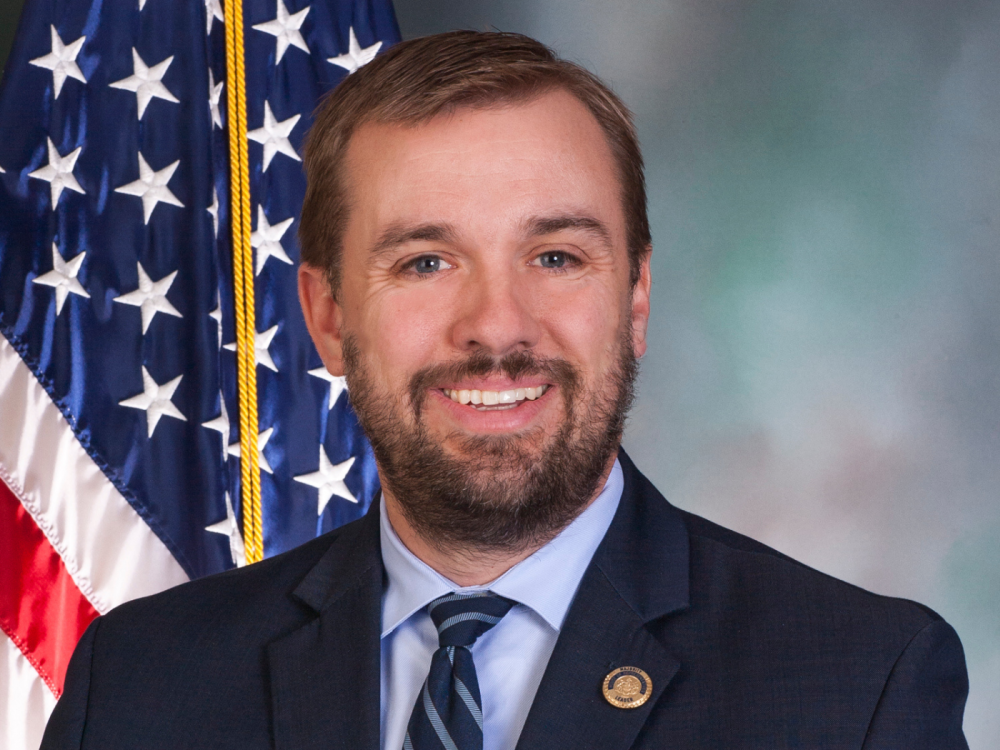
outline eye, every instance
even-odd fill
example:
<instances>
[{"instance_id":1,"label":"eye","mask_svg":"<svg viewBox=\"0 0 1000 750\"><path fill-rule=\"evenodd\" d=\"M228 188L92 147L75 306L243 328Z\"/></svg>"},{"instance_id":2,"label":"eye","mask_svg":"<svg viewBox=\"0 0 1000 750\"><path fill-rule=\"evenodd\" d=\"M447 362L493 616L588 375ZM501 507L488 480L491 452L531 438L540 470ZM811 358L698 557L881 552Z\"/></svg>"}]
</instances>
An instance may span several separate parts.
<instances>
[{"instance_id":1,"label":"eye","mask_svg":"<svg viewBox=\"0 0 1000 750\"><path fill-rule=\"evenodd\" d=\"M565 269L570 266L574 266L578 262L575 257L564 251L554 250L543 252L532 263L543 268L555 270Z\"/></svg>"},{"instance_id":2,"label":"eye","mask_svg":"<svg viewBox=\"0 0 1000 750\"><path fill-rule=\"evenodd\" d=\"M405 270L410 271L418 275L431 275L453 267L438 256L428 255L426 256L421 256L411 261L404 266Z\"/></svg>"}]
</instances>

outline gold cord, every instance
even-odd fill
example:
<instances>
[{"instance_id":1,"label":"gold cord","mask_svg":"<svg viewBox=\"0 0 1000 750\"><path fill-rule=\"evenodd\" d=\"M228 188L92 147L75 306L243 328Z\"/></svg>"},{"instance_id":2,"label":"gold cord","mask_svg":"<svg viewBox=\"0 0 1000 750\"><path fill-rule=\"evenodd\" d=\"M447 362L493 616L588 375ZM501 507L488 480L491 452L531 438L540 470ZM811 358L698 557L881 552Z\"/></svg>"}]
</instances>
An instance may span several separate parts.
<instances>
[{"instance_id":1,"label":"gold cord","mask_svg":"<svg viewBox=\"0 0 1000 750\"><path fill-rule=\"evenodd\" d=\"M263 538L259 460L258 455L258 424L255 349L255 316L253 251L250 240L251 219L247 133L242 0L225 0L226 57L227 65L227 107L230 156L230 193L237 356L237 369L239 396L241 476L243 519L243 535L247 564L263 560Z\"/></svg>"}]
</instances>

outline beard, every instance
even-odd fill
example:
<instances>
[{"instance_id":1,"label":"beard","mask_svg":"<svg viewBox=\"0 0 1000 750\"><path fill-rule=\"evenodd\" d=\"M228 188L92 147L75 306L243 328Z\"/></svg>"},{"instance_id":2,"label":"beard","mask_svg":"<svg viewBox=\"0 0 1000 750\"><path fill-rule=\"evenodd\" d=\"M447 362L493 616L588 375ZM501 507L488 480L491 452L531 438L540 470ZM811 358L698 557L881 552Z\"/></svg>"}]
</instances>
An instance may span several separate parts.
<instances>
[{"instance_id":1,"label":"beard","mask_svg":"<svg viewBox=\"0 0 1000 750\"><path fill-rule=\"evenodd\" d=\"M579 372L566 360L538 357L529 351L518 351L496 359L480 349L463 361L424 368L413 376L405 392L391 393L377 389L354 337L344 336L344 365L350 401L372 445L383 485L392 495L409 525L427 542L441 550L480 554L519 552L548 543L588 505L619 446L629 408L632 404L638 367L632 346L630 329L619 335L617 359L601 381L585 391ZM558 388L565 416L555 433L547 438L542 427L507 435L448 435L453 451L429 435L420 415L426 396L435 384L491 375L504 375L513 380L526 376L540 376Z\"/></svg>"}]
</instances>

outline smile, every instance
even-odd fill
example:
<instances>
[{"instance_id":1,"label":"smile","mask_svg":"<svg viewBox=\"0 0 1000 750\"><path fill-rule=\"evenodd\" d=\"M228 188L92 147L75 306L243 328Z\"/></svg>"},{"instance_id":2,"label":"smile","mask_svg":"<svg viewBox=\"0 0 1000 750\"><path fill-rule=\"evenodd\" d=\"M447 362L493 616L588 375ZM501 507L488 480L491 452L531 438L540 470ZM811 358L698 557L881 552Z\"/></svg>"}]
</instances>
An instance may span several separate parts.
<instances>
[{"instance_id":1,"label":"smile","mask_svg":"<svg viewBox=\"0 0 1000 750\"><path fill-rule=\"evenodd\" d=\"M464 405L470 405L478 411L488 411L513 409L526 400L532 401L537 399L547 391L550 386L545 384L540 386L498 391L471 389L441 389L445 396L457 403Z\"/></svg>"}]
</instances>

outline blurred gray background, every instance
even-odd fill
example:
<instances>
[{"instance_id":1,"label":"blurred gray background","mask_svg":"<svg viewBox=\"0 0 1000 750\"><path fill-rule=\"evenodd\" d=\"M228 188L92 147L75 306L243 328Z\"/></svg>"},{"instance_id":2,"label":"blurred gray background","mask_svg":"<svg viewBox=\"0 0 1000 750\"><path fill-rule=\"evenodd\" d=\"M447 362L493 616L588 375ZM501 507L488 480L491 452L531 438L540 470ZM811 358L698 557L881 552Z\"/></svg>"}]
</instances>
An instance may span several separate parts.
<instances>
[{"instance_id":1,"label":"blurred gray background","mask_svg":"<svg viewBox=\"0 0 1000 750\"><path fill-rule=\"evenodd\" d=\"M607 79L635 112L645 152L654 240L654 303L650 350L643 362L640 395L624 442L640 467L674 503L767 543L817 568L879 593L916 599L936 609L957 628L966 649L972 685L965 728L973 750L1000 748L1000 136L1000 1L984 0L395 0L404 37L458 28L493 28L533 35ZM0 0L0 59L6 59L20 0Z\"/></svg>"}]
</instances>

